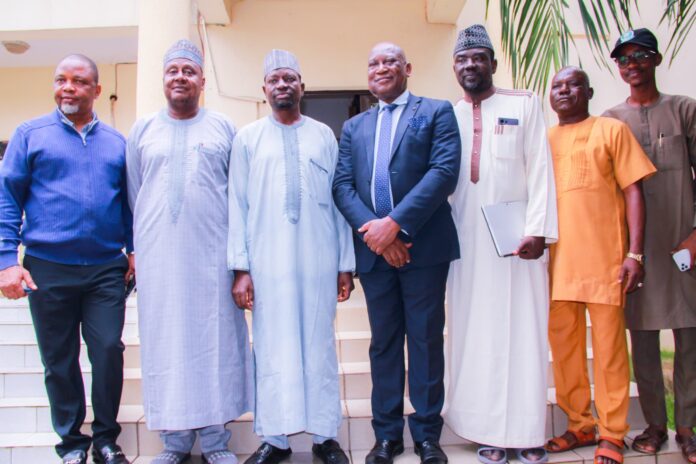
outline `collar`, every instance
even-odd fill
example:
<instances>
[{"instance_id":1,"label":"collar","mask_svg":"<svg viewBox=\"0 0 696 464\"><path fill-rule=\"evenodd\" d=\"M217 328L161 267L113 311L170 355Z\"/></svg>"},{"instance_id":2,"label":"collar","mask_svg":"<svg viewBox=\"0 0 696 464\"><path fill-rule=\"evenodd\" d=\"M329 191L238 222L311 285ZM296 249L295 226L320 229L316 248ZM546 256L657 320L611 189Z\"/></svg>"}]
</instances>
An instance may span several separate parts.
<instances>
[{"instance_id":1,"label":"collar","mask_svg":"<svg viewBox=\"0 0 696 464\"><path fill-rule=\"evenodd\" d=\"M92 120L82 128L82 134L88 134L96 125L99 121L96 112L92 112ZM76 130L73 122L69 120L61 110L57 107L56 111L62 123Z\"/></svg>"},{"instance_id":2,"label":"collar","mask_svg":"<svg viewBox=\"0 0 696 464\"><path fill-rule=\"evenodd\" d=\"M406 105L408 101L410 94L409 90L407 89L398 97L390 104L394 104L398 106ZM381 100L379 100L378 105L379 103L379 108L380 112L389 104Z\"/></svg>"},{"instance_id":3,"label":"collar","mask_svg":"<svg viewBox=\"0 0 696 464\"><path fill-rule=\"evenodd\" d=\"M494 84L491 88L476 97L475 99L465 92L463 98L464 101L471 104L479 104L483 101L486 100L496 94L497 89Z\"/></svg>"}]
</instances>

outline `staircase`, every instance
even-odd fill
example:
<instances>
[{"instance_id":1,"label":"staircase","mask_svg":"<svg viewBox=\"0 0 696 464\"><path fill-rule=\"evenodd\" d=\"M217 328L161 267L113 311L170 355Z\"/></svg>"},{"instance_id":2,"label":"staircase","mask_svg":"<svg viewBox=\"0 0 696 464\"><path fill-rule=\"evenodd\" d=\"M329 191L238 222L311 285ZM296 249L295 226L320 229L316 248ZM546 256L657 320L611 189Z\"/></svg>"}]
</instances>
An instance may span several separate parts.
<instances>
[{"instance_id":1,"label":"staircase","mask_svg":"<svg viewBox=\"0 0 696 464\"><path fill-rule=\"evenodd\" d=\"M0 298L0 464L39 464L60 462L53 448L58 439L52 430L48 402L43 382L43 372L26 299L12 301ZM336 320L336 338L344 419L338 439L354 463L361 463L375 441L371 427L370 393L371 385L368 351L370 335L364 295L356 280L357 288L350 300L339 305ZM139 343L137 327L137 297L128 299L123 337L125 345L125 377L119 421L124 429L118 441L132 461L137 464L148 464L162 448L157 433L147 430L142 407ZM251 413L227 425L232 432L231 449L237 453L241 461L258 447L259 441L253 432ZM478 463L475 452L477 446L457 436L445 426L441 442L453 464ZM685 463L673 438L658 456L647 456L626 450L626 464L680 464ZM547 418L547 436L558 435L566 429L565 415L556 404L553 377L549 375ZM311 463L311 436L300 434L290 438L294 456L287 463ZM590 463L593 458L593 447L549 456L552 463ZM642 430L644 423L638 402L636 387L632 384L629 422L632 431L628 441ZM419 463L419 458L413 453L410 435L406 429L404 436L408 450L395 460L397 464ZM86 352L82 350L81 361L86 390L90 391L91 371ZM93 412L89 406L84 429L88 434ZM406 401L406 414L413 411ZM201 454L197 443L193 454ZM199 456L194 456L193 463L201 462ZM588 349L588 363L593 356ZM587 334L589 341L590 331L589 324Z\"/></svg>"}]
</instances>

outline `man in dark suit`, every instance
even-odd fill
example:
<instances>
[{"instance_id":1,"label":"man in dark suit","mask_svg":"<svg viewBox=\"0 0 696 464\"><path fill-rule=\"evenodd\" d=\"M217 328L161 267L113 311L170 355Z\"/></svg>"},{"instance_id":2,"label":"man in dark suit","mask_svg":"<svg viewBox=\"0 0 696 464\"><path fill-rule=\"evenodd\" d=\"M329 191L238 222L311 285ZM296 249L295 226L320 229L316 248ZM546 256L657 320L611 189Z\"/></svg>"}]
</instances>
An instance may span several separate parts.
<instances>
[{"instance_id":1,"label":"man in dark suit","mask_svg":"<svg viewBox=\"0 0 696 464\"><path fill-rule=\"evenodd\" d=\"M341 137L339 159L334 179L334 200L354 231L357 270L366 296L372 335L370 354L373 388L372 395L373 427L377 441L366 458L366 464L388 464L403 451L404 339L407 334L410 400L415 410L409 417L409 427L422 463L431 464L447 463L447 458L438 444L443 422L440 414L444 397L443 375L444 371L443 342L445 285L450 261L459 258L458 239L447 198L455 189L459 172L461 147L457 123L450 103L411 95L407 90L407 80L412 70L401 48L392 43L380 43L373 48L368 61L368 88L379 100L379 106L356 116L345 123Z\"/></svg>"}]
</instances>

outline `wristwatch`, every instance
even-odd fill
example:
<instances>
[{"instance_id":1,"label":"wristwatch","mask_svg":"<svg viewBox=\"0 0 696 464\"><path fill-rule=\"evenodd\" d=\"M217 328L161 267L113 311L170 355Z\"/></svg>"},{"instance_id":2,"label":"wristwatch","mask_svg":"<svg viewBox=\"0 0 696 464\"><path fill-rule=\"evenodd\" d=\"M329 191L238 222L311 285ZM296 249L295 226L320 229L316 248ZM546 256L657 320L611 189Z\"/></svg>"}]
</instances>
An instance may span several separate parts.
<instances>
[{"instance_id":1,"label":"wristwatch","mask_svg":"<svg viewBox=\"0 0 696 464\"><path fill-rule=\"evenodd\" d=\"M643 254L639 254L630 252L629 251L625 257L630 258L636 260L640 265L644 265L645 258Z\"/></svg>"}]
</instances>

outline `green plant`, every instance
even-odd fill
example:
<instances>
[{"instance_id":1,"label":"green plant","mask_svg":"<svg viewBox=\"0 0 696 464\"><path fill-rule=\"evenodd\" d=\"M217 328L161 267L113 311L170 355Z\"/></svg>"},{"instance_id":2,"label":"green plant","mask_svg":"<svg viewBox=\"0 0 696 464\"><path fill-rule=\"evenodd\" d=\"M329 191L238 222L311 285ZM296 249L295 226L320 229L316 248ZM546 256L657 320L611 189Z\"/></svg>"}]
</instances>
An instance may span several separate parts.
<instances>
[{"instance_id":1,"label":"green plant","mask_svg":"<svg viewBox=\"0 0 696 464\"><path fill-rule=\"evenodd\" d=\"M541 93L545 93L550 76L562 67L568 65L570 46L577 47L566 19L570 6L570 0L499 0L503 53L510 62L515 87L529 88ZM639 0L574 0L579 9L585 33L594 59L598 65L611 69L608 57L614 39L621 32L633 27L631 12L639 8ZM660 22L669 24L671 34L665 53L670 56L670 64L680 51L696 20L695 0L666 0ZM490 5L490 0L486 0L486 15Z\"/></svg>"}]
</instances>

